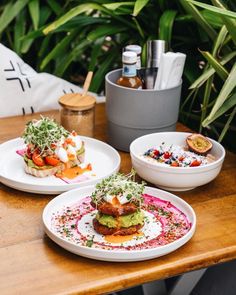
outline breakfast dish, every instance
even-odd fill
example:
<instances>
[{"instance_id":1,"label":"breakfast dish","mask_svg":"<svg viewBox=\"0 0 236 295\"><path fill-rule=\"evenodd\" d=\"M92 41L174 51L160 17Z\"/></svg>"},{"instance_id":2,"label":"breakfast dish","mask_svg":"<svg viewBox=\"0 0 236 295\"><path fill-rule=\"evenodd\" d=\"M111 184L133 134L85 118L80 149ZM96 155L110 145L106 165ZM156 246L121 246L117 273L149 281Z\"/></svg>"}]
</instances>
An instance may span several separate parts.
<instances>
[{"instance_id":1,"label":"breakfast dish","mask_svg":"<svg viewBox=\"0 0 236 295\"><path fill-rule=\"evenodd\" d=\"M26 126L22 137L27 146L23 154L25 165L25 172L36 177L45 177L53 175L61 176L64 170L78 166L84 162L85 150L84 143L78 135L74 132L70 133L57 123L55 121L45 117L41 117L41 119L30 121Z\"/></svg>"},{"instance_id":2,"label":"breakfast dish","mask_svg":"<svg viewBox=\"0 0 236 295\"><path fill-rule=\"evenodd\" d=\"M154 163L158 163L166 165L173 167L194 167L207 165L215 160L212 155L206 153L212 149L212 143L208 139L203 136L199 134L193 134L188 136L186 140L187 146L173 145L175 144L168 145L164 142L156 148L151 148L146 151L141 157L145 159Z\"/></svg>"},{"instance_id":3,"label":"breakfast dish","mask_svg":"<svg viewBox=\"0 0 236 295\"><path fill-rule=\"evenodd\" d=\"M154 258L168 253L178 248L189 240L192 236L195 230L196 220L195 215L191 207L185 202L176 196L167 192L159 190L155 188L145 187L141 183L138 188L141 195L138 199L138 204L134 201L136 212L130 213L129 208L126 215L120 215L120 212L124 213L125 204L131 203L129 193L124 199L128 198L129 202L123 204L117 204L117 200L111 203L104 201L98 197L99 203L109 203L108 208L109 214L101 213L99 204L94 204L94 200L95 196L102 196L102 199L104 194L100 194L104 187L104 181L102 181L102 185L86 187L70 191L59 196L52 200L45 208L43 214L43 219L45 230L49 237L61 246L74 253L87 257L101 260L112 261L136 261ZM113 185L118 179L126 183L125 176L119 175L109 177L105 182ZM116 191L115 195L123 199L122 195ZM102 226L102 230L97 226L97 222ZM101 221L100 213L105 218ZM132 218L132 214L138 214ZM120 220L123 216L126 220ZM107 194L107 201L110 197Z\"/></svg>"},{"instance_id":4,"label":"breakfast dish","mask_svg":"<svg viewBox=\"0 0 236 295\"><path fill-rule=\"evenodd\" d=\"M135 177L132 171L129 175L115 174L106 179L102 180L99 184L96 185L96 189L92 196L91 206L98 211L93 221L93 225L96 232L105 235L119 235L123 236L137 233L144 225L144 215L141 209L141 205L143 200L142 194L144 189L144 184L138 184L131 178Z\"/></svg>"},{"instance_id":5,"label":"breakfast dish","mask_svg":"<svg viewBox=\"0 0 236 295\"><path fill-rule=\"evenodd\" d=\"M25 161L18 153L24 154L26 150L26 146L22 138L13 139L3 143L0 146L0 181L6 185L16 189L39 194L58 194L75 188L94 184L106 177L118 171L120 166L120 157L117 151L109 145L101 141L88 137L80 136L81 140L85 145L85 157L84 162L77 167L64 170L62 175L59 178L54 175L43 177L36 177L25 172ZM80 169L85 169L90 163L93 169L80 174Z\"/></svg>"}]
</instances>

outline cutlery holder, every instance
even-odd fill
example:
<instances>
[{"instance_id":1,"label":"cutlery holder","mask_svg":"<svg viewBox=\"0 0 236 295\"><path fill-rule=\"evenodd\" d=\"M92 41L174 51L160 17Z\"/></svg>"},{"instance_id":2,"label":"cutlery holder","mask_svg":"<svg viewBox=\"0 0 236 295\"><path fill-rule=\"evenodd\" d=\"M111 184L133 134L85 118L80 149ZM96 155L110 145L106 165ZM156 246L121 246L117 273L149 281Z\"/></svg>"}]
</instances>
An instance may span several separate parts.
<instances>
[{"instance_id":1,"label":"cutlery holder","mask_svg":"<svg viewBox=\"0 0 236 295\"><path fill-rule=\"evenodd\" d=\"M108 120L108 140L111 145L120 150L125 151L129 151L129 144L135 139L143 135L151 133L169 131L175 131L178 118L182 82L178 86L171 88L162 90L144 89L140 90L123 87L116 84L117 79L121 76L122 70L118 69L110 72L105 76L106 102L106 112Z\"/></svg>"}]
</instances>

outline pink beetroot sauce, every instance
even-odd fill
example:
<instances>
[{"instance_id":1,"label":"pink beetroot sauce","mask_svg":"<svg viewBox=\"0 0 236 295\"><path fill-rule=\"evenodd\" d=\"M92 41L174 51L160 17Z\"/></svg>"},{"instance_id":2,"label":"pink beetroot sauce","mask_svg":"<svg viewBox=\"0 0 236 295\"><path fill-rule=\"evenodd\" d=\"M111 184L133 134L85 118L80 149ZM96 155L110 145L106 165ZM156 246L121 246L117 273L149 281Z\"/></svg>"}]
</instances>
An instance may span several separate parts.
<instances>
[{"instance_id":1,"label":"pink beetroot sauce","mask_svg":"<svg viewBox=\"0 0 236 295\"><path fill-rule=\"evenodd\" d=\"M92 236L90 230L90 234L86 235L82 233L78 225L81 219L87 214L95 216L97 211L90 204L92 198L87 197L70 206L65 206L62 210L57 212L52 215L51 228L57 235L64 239L77 245L108 250L141 250L154 248L166 245L179 239L188 233L192 226L185 214L170 202L144 193L144 201L142 205L142 209L152 214L155 218L156 222L160 222L162 230L154 238L150 239L147 238L144 242L130 246L126 246L123 244L112 244L105 241L101 242L95 241L94 235L100 235L96 233ZM93 224L89 223L86 223L85 227L91 229Z\"/></svg>"}]
</instances>

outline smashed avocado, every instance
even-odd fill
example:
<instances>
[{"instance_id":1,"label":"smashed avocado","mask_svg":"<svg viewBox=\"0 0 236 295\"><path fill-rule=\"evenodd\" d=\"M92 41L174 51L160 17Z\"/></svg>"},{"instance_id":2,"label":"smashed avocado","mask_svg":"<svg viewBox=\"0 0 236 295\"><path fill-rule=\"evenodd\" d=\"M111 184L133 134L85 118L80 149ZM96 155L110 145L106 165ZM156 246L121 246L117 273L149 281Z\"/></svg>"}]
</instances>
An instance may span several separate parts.
<instances>
[{"instance_id":1,"label":"smashed avocado","mask_svg":"<svg viewBox=\"0 0 236 295\"><path fill-rule=\"evenodd\" d=\"M144 223L144 215L142 211L140 210L138 210L134 213L117 217L112 217L114 216L98 213L97 212L96 218L100 224L101 224L110 228L114 228L121 227L128 228L128 227Z\"/></svg>"}]
</instances>

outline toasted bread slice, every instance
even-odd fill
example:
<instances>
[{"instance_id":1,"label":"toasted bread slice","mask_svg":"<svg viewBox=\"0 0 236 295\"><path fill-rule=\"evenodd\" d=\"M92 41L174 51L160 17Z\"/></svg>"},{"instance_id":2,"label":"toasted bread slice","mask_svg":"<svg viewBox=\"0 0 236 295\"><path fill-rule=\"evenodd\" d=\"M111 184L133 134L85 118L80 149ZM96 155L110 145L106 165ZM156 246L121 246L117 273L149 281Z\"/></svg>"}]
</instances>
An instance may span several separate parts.
<instances>
[{"instance_id":1,"label":"toasted bread slice","mask_svg":"<svg viewBox=\"0 0 236 295\"><path fill-rule=\"evenodd\" d=\"M66 168L70 168L74 166L77 166L78 162L74 160L75 161L70 161L65 164L66 163L60 162L57 166L53 166L45 168L38 167L38 170L36 167L32 167L26 164L28 163L25 160L25 171L26 173L34 176L40 178L51 176L61 172L62 171ZM79 165L80 164L84 162L85 152L82 153L78 155L77 156L77 160L79 161Z\"/></svg>"}]
</instances>

